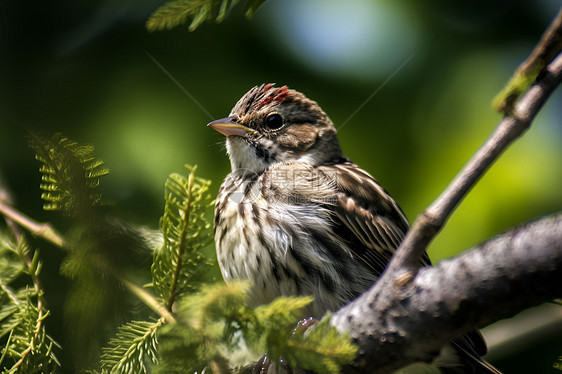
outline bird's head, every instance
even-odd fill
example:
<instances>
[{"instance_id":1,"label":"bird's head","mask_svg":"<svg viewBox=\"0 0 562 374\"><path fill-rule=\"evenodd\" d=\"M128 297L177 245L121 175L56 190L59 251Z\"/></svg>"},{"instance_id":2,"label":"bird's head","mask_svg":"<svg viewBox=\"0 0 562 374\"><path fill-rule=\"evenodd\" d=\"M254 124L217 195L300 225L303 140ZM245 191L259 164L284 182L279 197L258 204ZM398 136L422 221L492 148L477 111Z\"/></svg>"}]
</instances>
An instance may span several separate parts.
<instances>
[{"instance_id":1,"label":"bird's head","mask_svg":"<svg viewBox=\"0 0 562 374\"><path fill-rule=\"evenodd\" d=\"M238 101L228 117L211 122L209 126L227 137L226 144L233 171L243 169L255 173L260 173L274 163L289 162L305 162L312 165L320 165L336 161L343 156L336 136L336 130L332 122L319 106L299 92L287 88L287 86L276 87L272 84L264 84L253 88Z\"/></svg>"}]
</instances>

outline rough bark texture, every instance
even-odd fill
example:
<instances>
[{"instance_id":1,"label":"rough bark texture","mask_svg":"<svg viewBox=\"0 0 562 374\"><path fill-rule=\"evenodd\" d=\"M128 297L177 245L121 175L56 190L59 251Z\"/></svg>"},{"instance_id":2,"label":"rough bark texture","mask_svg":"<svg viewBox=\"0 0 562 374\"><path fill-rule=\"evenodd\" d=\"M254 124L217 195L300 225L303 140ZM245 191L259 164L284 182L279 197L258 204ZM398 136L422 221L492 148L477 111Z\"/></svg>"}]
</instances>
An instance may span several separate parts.
<instances>
[{"instance_id":1,"label":"rough bark texture","mask_svg":"<svg viewBox=\"0 0 562 374\"><path fill-rule=\"evenodd\" d=\"M332 323L340 330L348 333L361 348L355 362L342 370L346 373L364 373L368 372L387 373L414 362L432 360L442 346L454 338L473 329L503 318L509 317L524 309L550 299L562 296L562 214L528 224L493 239L451 260L441 262L438 266L421 269L413 279L382 278L373 288L357 300L341 309L332 318Z\"/></svg>"}]
</instances>

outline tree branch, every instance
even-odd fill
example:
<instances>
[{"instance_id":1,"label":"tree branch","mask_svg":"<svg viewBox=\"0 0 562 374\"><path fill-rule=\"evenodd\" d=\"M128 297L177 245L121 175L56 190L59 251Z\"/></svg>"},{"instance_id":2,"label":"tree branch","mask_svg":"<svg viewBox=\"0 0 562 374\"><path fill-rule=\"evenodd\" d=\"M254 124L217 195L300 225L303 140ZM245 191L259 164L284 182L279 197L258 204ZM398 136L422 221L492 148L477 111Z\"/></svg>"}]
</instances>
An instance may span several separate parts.
<instances>
[{"instance_id":1,"label":"tree branch","mask_svg":"<svg viewBox=\"0 0 562 374\"><path fill-rule=\"evenodd\" d=\"M513 115L504 117L494 132L431 206L418 217L388 266L386 273L396 274L404 282L412 278L420 265L419 258L421 258L428 244L445 223L447 219L471 188L505 149L529 127L536 114L562 80L562 53L547 67L543 73L518 102Z\"/></svg>"},{"instance_id":2,"label":"tree branch","mask_svg":"<svg viewBox=\"0 0 562 374\"><path fill-rule=\"evenodd\" d=\"M7 198L7 193L1 185L0 187L0 216L4 216L8 224L14 222L29 232L34 236L42 239L62 249L71 250L70 246L63 236L56 231L49 223L41 223L34 220L11 206ZM112 267L104 266L105 269L110 271L110 274L120 281L127 289L153 310L156 312L169 323L175 323L175 319L169 311L161 305L157 299L143 289L119 274ZM33 278L36 289L38 286L35 282L35 278ZM11 227L13 231L15 226Z\"/></svg>"},{"instance_id":3,"label":"tree branch","mask_svg":"<svg viewBox=\"0 0 562 374\"><path fill-rule=\"evenodd\" d=\"M441 347L454 338L468 332L476 327L509 317L524 309L562 295L562 213L520 227L488 241L454 259L441 262L438 266L422 268L408 286L387 288L383 282L377 282L372 289L334 314L331 321L339 330L347 332L360 347L359 354L353 363L344 369L344 373L362 373L367 372L388 373L414 362L429 361L435 357Z\"/></svg>"},{"instance_id":4,"label":"tree branch","mask_svg":"<svg viewBox=\"0 0 562 374\"><path fill-rule=\"evenodd\" d=\"M41 238L62 249L68 249L68 246L63 237L48 223L41 223L36 221L15 209L3 199L0 198L0 214L7 218L5 219L11 220L30 232L34 236Z\"/></svg>"},{"instance_id":5,"label":"tree branch","mask_svg":"<svg viewBox=\"0 0 562 374\"><path fill-rule=\"evenodd\" d=\"M429 362L435 357L443 345L466 332L499 319L509 317L523 309L562 295L559 285L562 281L562 215L552 217L502 235L455 259L443 262L439 266L420 269L420 259L428 245L466 194L505 149L528 128L539 110L562 80L562 56L559 52L560 43L547 36L538 45L546 54L556 51L552 60L537 77L510 114L503 119L489 138L430 207L418 217L382 275L373 287L359 298L341 309L332 318L332 324L341 331L348 332L359 346L358 356L343 372L351 373L376 371L382 373L390 372L415 362ZM545 35L562 33L562 12Z\"/></svg>"},{"instance_id":6,"label":"tree branch","mask_svg":"<svg viewBox=\"0 0 562 374\"><path fill-rule=\"evenodd\" d=\"M499 111L506 114L510 114L517 100L528 88L536 79L537 77L552 60L559 54L562 49L562 7L557 16L542 36L538 44L530 55L516 70L504 89L498 94L494 100L494 108Z\"/></svg>"}]
</instances>

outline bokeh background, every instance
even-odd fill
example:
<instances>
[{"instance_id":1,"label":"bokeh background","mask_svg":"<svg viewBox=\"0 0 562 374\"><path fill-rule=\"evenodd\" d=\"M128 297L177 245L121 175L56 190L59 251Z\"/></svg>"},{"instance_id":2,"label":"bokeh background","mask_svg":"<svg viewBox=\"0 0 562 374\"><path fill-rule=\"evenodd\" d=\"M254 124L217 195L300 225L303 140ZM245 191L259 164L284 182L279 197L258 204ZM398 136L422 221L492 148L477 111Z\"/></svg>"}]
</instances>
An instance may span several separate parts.
<instances>
[{"instance_id":1,"label":"bokeh background","mask_svg":"<svg viewBox=\"0 0 562 374\"><path fill-rule=\"evenodd\" d=\"M0 176L13 193L18 208L40 221L56 221L61 218L41 210L38 164L27 146L26 133L32 129L48 135L59 132L79 142L93 145L112 173L103 180L104 195L116 203L111 213L124 220L156 228L163 206L163 185L168 173L182 171L185 163L199 165L199 175L212 180L214 194L230 168L221 135L205 127L210 120L226 116L236 101L252 86L271 81L297 89L318 102L335 122L345 154L373 175L391 192L411 221L432 202L502 118L491 107L491 101L521 61L525 59L562 4L559 0L433 1L346 0L269 0L250 21L244 19L240 5L220 24L207 23L190 33L186 26L150 34L145 28L146 20L162 1L139 0L62 2L58 1L0 0ZM562 203L562 90L558 90L544 107L529 132L511 147L471 192L428 250L434 262L450 257L510 227L560 210ZM506 344L492 343L492 361L508 373L531 372L558 372L552 367L562 352L562 328L559 321L518 340L511 337ZM61 255L45 254L56 265L46 265L46 274L56 273ZM53 328L55 337L64 342L63 332ZM510 336L515 325L500 328ZM62 296L52 295L51 302L56 306Z\"/></svg>"}]
</instances>

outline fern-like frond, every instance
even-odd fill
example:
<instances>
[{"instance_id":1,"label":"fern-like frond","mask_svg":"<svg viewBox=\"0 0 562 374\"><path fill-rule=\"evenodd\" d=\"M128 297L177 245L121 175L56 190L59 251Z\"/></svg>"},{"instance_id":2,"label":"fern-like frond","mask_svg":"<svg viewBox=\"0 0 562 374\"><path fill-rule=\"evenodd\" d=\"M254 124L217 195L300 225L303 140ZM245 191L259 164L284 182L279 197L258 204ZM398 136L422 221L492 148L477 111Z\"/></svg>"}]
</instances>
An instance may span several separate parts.
<instances>
[{"instance_id":1,"label":"fern-like frond","mask_svg":"<svg viewBox=\"0 0 562 374\"><path fill-rule=\"evenodd\" d=\"M160 227L164 239L162 247L155 251L152 268L153 284L158 293L165 302L169 310L176 297L181 296L195 289L200 278L208 269L211 261L200 251L211 242L211 224L206 218L206 210L212 202L209 192L210 181L195 177L196 167L186 167L190 171L188 176L177 174L170 175L165 185L165 205L164 214L160 221Z\"/></svg>"},{"instance_id":2,"label":"fern-like frond","mask_svg":"<svg viewBox=\"0 0 562 374\"><path fill-rule=\"evenodd\" d=\"M182 25L190 21L189 30L193 31L203 23L208 20L214 20L218 23L222 22L228 13L240 0L170 0L159 8L151 15L146 24L147 29L151 31L169 29ZM267 0L250 0L246 2L245 11L245 15L249 18L253 17L258 7Z\"/></svg>"},{"instance_id":3,"label":"fern-like frond","mask_svg":"<svg viewBox=\"0 0 562 374\"><path fill-rule=\"evenodd\" d=\"M159 327L164 323L162 318L155 321L132 321L120 327L115 337L110 340L107 347L103 348L101 360L102 366L102 373L114 373L143 374L149 372L150 364L157 364L157 337L156 333Z\"/></svg>"},{"instance_id":4,"label":"fern-like frond","mask_svg":"<svg viewBox=\"0 0 562 374\"><path fill-rule=\"evenodd\" d=\"M41 197L45 201L44 210L62 210L67 216L76 217L82 215L93 207L103 205L100 189L100 178L108 174L109 170L104 167L103 162L93 156L94 147L86 145L81 145L57 133L51 139L45 139L39 136L32 135L30 139L30 145L36 153L36 159L41 162L42 182L40 186L43 191Z\"/></svg>"}]
</instances>

